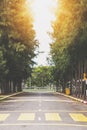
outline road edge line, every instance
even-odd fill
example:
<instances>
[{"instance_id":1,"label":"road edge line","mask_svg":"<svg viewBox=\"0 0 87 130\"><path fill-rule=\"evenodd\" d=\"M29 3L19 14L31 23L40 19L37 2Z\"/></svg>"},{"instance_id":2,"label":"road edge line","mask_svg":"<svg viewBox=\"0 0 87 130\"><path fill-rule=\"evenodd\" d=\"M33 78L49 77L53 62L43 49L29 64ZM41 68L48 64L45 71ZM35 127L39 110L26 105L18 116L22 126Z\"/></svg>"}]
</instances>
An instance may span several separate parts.
<instances>
[{"instance_id":1,"label":"road edge line","mask_svg":"<svg viewBox=\"0 0 87 130\"><path fill-rule=\"evenodd\" d=\"M4 94L4 97L0 98L0 102L1 101L10 97L13 96L23 93L24 93L22 90L21 92L17 92L6 96Z\"/></svg>"},{"instance_id":2,"label":"road edge line","mask_svg":"<svg viewBox=\"0 0 87 130\"><path fill-rule=\"evenodd\" d=\"M87 104L87 101L80 99L77 98L69 95L63 94L65 93L56 92L57 94L67 97L71 99L82 103Z\"/></svg>"}]
</instances>

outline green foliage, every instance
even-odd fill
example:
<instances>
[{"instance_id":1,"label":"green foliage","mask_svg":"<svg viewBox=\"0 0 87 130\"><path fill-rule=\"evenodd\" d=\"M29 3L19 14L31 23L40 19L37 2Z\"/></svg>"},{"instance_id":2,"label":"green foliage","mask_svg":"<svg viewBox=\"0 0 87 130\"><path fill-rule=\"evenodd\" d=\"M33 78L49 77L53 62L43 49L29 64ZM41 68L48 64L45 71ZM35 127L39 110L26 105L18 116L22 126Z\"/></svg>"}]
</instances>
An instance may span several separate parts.
<instances>
[{"instance_id":1,"label":"green foliage","mask_svg":"<svg viewBox=\"0 0 87 130\"><path fill-rule=\"evenodd\" d=\"M36 67L33 69L32 78L32 85L34 85L38 87L44 87L52 83L53 81L51 73L51 67L45 66L39 66L41 67Z\"/></svg>"},{"instance_id":2,"label":"green foliage","mask_svg":"<svg viewBox=\"0 0 87 130\"><path fill-rule=\"evenodd\" d=\"M1 49L0 50L0 82L2 82L5 77L4 76L8 73L8 69L6 67L6 62L3 57L3 53Z\"/></svg>"},{"instance_id":3,"label":"green foliage","mask_svg":"<svg viewBox=\"0 0 87 130\"><path fill-rule=\"evenodd\" d=\"M35 50L37 46L37 42L35 39L35 32L33 28L33 21L31 13L29 10L29 8L27 6L26 0L3 0L1 1L0 2L0 47L3 51L4 52L0 52L0 58L2 62L1 61L0 66L3 65L3 69L6 67L8 71L8 73L4 73L4 70L3 72L4 76L3 79L9 82L9 80L10 80L17 83L18 82L28 78L31 74L32 67L34 64L33 59L36 55L35 54ZM1 69L0 72L1 74Z\"/></svg>"},{"instance_id":4,"label":"green foliage","mask_svg":"<svg viewBox=\"0 0 87 130\"><path fill-rule=\"evenodd\" d=\"M55 80L57 81L59 77L59 79L63 79L66 81L72 79L72 76L75 76L75 71L77 71L79 63L81 62L81 64L83 63L84 65L83 61L87 61L87 24L87 0L58 0L58 7L56 13L56 19L54 23L52 25L54 32L53 30L52 36L54 40L54 41L51 45L51 52L52 58L55 64L55 68L56 74L54 72L54 76L57 78Z\"/></svg>"}]
</instances>

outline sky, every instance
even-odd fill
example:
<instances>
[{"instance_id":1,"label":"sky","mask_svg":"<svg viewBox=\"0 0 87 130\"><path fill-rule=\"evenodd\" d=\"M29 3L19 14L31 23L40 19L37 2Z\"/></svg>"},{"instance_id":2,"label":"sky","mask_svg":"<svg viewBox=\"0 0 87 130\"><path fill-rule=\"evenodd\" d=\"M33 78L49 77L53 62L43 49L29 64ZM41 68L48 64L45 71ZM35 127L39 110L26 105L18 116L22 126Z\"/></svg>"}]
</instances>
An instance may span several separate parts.
<instances>
[{"instance_id":1,"label":"sky","mask_svg":"<svg viewBox=\"0 0 87 130\"><path fill-rule=\"evenodd\" d=\"M37 65L47 65L47 60L46 60L49 54L50 50L50 45L49 45L52 41L51 37L48 34L48 32L52 32L51 22L54 21L55 17L54 15L54 11L53 11L56 5L56 0L32 0L34 1L31 0L27 0L30 1L32 1L32 2L31 6L32 12L33 10L34 24L34 28L36 32L36 38L39 42L40 43L39 46L38 51L43 53L39 53L39 55L34 59L36 63L37 61Z\"/></svg>"}]
</instances>

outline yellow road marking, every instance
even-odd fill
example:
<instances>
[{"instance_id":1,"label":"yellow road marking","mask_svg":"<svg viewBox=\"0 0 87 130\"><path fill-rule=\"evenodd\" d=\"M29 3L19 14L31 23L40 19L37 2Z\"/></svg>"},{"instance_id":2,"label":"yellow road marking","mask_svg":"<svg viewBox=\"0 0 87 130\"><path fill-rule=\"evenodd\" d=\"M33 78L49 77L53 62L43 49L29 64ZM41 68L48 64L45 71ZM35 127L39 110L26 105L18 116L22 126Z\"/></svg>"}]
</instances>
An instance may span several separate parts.
<instances>
[{"instance_id":1,"label":"yellow road marking","mask_svg":"<svg viewBox=\"0 0 87 130\"><path fill-rule=\"evenodd\" d=\"M5 96L3 98L3 94L1 99L0 97L0 100L6 99L6 98L14 96L25 92L18 92L7 96Z\"/></svg>"},{"instance_id":2,"label":"yellow road marking","mask_svg":"<svg viewBox=\"0 0 87 130\"><path fill-rule=\"evenodd\" d=\"M45 116L46 121L61 121L61 119L59 115L60 114L54 113L46 113Z\"/></svg>"},{"instance_id":3,"label":"yellow road marking","mask_svg":"<svg viewBox=\"0 0 87 130\"><path fill-rule=\"evenodd\" d=\"M0 121L3 121L7 119L7 117L11 114L0 114Z\"/></svg>"},{"instance_id":4,"label":"yellow road marking","mask_svg":"<svg viewBox=\"0 0 87 130\"><path fill-rule=\"evenodd\" d=\"M87 122L87 117L82 114L77 113L79 114L72 113L70 114L69 114L74 121Z\"/></svg>"},{"instance_id":5,"label":"yellow road marking","mask_svg":"<svg viewBox=\"0 0 87 130\"><path fill-rule=\"evenodd\" d=\"M35 119L35 114L33 113L24 113L20 114L20 115L18 119L19 120L31 120L31 121Z\"/></svg>"}]
</instances>

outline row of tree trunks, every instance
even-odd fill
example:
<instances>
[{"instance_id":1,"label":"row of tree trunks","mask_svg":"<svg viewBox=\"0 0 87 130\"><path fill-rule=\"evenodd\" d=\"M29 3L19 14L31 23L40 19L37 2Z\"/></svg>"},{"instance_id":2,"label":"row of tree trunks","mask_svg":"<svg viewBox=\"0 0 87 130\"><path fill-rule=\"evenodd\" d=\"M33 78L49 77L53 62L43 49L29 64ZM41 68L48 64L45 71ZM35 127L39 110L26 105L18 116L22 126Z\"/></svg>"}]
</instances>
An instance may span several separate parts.
<instances>
[{"instance_id":1,"label":"row of tree trunks","mask_svg":"<svg viewBox=\"0 0 87 130\"><path fill-rule=\"evenodd\" d=\"M77 68L72 69L71 73L72 72L71 76L70 74L69 77L70 78L69 81L65 82L67 81L62 80L61 82L61 86L63 87L60 89L60 83L57 82L56 85L56 91L57 91L61 90L62 88L62 94L63 93L66 93L66 87L69 87L70 89L70 95L71 95L75 96L79 98L83 98L85 100L87 97L86 90L87 92L87 62L85 58L83 61L77 62ZM67 82L71 82L70 83L69 86L67 86ZM72 71L75 69L75 72ZM84 75L85 73L85 77Z\"/></svg>"},{"instance_id":2,"label":"row of tree trunks","mask_svg":"<svg viewBox=\"0 0 87 130\"><path fill-rule=\"evenodd\" d=\"M1 94L8 94L16 92L18 92L22 91L22 82L21 81L17 82L10 81L6 81L0 84L1 91Z\"/></svg>"},{"instance_id":3,"label":"row of tree trunks","mask_svg":"<svg viewBox=\"0 0 87 130\"><path fill-rule=\"evenodd\" d=\"M75 93L72 93L73 96L73 94L77 97L84 97L82 98L86 99L86 91L87 87L86 89L86 83L87 77L84 77L84 74L87 75L87 64L86 60L82 60L84 61L80 61L77 66L77 68L75 72ZM73 78L73 77L72 76L72 78ZM71 86L71 88L72 88L72 87ZM71 90L72 92L72 89Z\"/></svg>"}]
</instances>

